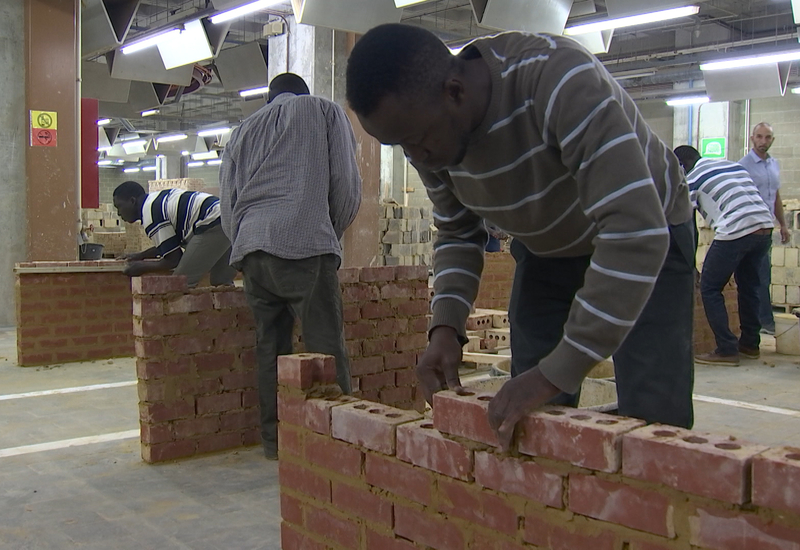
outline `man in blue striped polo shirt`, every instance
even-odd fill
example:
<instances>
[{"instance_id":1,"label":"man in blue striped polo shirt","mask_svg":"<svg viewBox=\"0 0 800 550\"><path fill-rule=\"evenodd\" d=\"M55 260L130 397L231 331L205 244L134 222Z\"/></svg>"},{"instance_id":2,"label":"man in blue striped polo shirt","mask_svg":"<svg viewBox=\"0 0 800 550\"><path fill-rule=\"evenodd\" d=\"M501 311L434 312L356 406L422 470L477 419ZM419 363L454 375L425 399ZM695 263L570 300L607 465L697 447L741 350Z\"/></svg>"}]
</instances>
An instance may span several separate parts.
<instances>
[{"instance_id":1,"label":"man in blue striped polo shirt","mask_svg":"<svg viewBox=\"0 0 800 550\"><path fill-rule=\"evenodd\" d=\"M704 261L700 282L703 304L710 327L714 333L717 347L714 351L696 356L696 363L725 366L739 366L739 355L753 359L758 358L760 341L759 294L761 279L760 266L769 250L773 225L773 219L769 209L746 170L741 165L725 160L702 158L697 150L690 146L680 146L674 151L686 172L692 203L715 232L715 237ZM739 311L741 335L738 340L731 330L722 292L733 274L736 280L739 297Z\"/></svg>"},{"instance_id":2,"label":"man in blue striped polo shirt","mask_svg":"<svg viewBox=\"0 0 800 550\"><path fill-rule=\"evenodd\" d=\"M148 236L155 244L153 248L126 256L129 262L124 271L126 275L133 277L152 272L172 271L177 275L186 275L188 287L195 287L205 274L209 272L211 285L231 285L237 271L229 265L231 244L221 229L219 199L211 194L169 188L156 193L147 194L141 185L133 181L127 181L118 186L113 193L113 202L119 216L127 223L141 221Z\"/></svg>"}]
</instances>

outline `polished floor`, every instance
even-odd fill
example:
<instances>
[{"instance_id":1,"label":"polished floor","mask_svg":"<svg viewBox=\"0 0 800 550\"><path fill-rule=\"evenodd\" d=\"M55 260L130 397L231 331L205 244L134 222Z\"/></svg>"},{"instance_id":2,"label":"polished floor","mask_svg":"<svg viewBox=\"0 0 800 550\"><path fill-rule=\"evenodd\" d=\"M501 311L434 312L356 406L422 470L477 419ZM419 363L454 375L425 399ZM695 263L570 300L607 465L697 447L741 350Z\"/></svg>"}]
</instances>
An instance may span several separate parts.
<instances>
[{"instance_id":1,"label":"polished floor","mask_svg":"<svg viewBox=\"0 0 800 550\"><path fill-rule=\"evenodd\" d=\"M154 466L143 463L139 456L137 406L134 359L122 359L20 369L15 362L15 330L0 330L0 549L192 549L279 550L279 494L276 462L265 461L258 447ZM766 337L760 360L744 360L739 368L697 366L695 392L696 430L724 434L770 445L800 445L800 357L778 355L774 351L774 339Z\"/></svg>"}]
</instances>

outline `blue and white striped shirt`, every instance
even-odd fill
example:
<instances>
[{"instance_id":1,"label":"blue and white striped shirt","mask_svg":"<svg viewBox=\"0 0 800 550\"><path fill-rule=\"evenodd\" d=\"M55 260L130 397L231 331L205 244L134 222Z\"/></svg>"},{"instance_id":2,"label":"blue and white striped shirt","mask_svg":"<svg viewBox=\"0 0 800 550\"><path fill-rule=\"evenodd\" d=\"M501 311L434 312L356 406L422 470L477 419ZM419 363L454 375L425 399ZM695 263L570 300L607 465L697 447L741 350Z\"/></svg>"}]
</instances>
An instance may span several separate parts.
<instances>
[{"instance_id":1,"label":"blue and white striped shirt","mask_svg":"<svg viewBox=\"0 0 800 550\"><path fill-rule=\"evenodd\" d=\"M159 192L148 194L142 208L142 223L148 237L154 241L159 253L162 257L187 244L194 234L198 234L215 225L219 224L220 210L218 198L210 194L176 189L166 189Z\"/></svg>"}]
</instances>

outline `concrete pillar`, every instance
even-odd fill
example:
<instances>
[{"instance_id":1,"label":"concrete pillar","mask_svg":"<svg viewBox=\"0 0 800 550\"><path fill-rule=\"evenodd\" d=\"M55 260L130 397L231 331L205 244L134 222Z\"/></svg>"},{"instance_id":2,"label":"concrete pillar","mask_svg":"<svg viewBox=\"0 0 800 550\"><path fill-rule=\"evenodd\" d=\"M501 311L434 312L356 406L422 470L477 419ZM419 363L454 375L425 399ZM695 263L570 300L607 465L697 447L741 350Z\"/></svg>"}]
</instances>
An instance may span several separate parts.
<instances>
[{"instance_id":1,"label":"concrete pillar","mask_svg":"<svg viewBox=\"0 0 800 550\"><path fill-rule=\"evenodd\" d=\"M32 260L77 260L80 217L79 204L79 74L79 30L80 0L26 0L25 5L25 34L26 62L25 80L26 100L25 105L26 119L30 110L53 111L57 112L57 145L52 147L26 147L27 196L27 259Z\"/></svg>"},{"instance_id":2,"label":"concrete pillar","mask_svg":"<svg viewBox=\"0 0 800 550\"><path fill-rule=\"evenodd\" d=\"M0 233L4 236L0 240L0 327L15 325L15 294L13 265L26 259L26 176L25 155L28 129L25 112L25 52L24 48L25 10L26 0L3 0L0 4L0 72L10 77L0 79L0 95L5 106L0 111L0 178L4 192L4 200L0 202Z\"/></svg>"}]
</instances>

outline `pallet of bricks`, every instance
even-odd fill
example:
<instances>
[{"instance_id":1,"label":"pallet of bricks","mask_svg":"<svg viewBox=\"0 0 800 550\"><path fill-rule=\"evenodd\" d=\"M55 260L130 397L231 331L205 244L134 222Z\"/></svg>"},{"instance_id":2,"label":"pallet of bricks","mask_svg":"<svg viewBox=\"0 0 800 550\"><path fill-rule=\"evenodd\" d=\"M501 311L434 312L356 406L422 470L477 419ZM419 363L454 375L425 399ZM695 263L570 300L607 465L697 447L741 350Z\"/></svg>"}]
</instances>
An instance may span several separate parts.
<instances>
[{"instance_id":1,"label":"pallet of bricks","mask_svg":"<svg viewBox=\"0 0 800 550\"><path fill-rule=\"evenodd\" d=\"M466 327L468 340L463 352L462 371L466 374L476 374L482 372L498 371L502 373L510 373L510 329L507 311L488 309L477 309L468 318Z\"/></svg>"}]
</instances>

